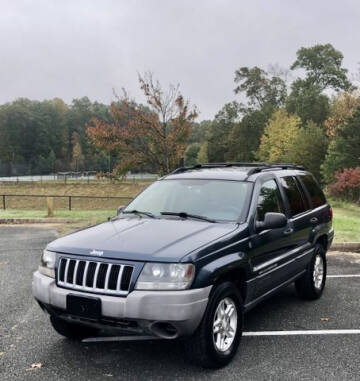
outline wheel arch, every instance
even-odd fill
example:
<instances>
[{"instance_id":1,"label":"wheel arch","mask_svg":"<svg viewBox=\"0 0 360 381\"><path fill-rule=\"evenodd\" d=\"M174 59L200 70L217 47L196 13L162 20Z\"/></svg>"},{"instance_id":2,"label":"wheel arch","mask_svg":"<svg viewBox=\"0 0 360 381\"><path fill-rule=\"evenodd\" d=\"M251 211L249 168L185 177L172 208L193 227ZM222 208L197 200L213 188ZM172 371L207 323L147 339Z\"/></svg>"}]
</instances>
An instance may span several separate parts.
<instances>
[{"instance_id":1,"label":"wheel arch","mask_svg":"<svg viewBox=\"0 0 360 381\"><path fill-rule=\"evenodd\" d=\"M224 256L206 264L205 266L200 269L193 286L195 287L202 287L210 285L217 285L226 281L231 281L237 286L244 302L245 302L247 295L247 281L249 273L249 264L245 261L246 255L243 253L237 253Z\"/></svg>"},{"instance_id":2,"label":"wheel arch","mask_svg":"<svg viewBox=\"0 0 360 381\"><path fill-rule=\"evenodd\" d=\"M325 251L327 251L328 245L328 236L325 234L324 234L320 235L320 236L316 238L315 244L319 244L323 247Z\"/></svg>"}]
</instances>

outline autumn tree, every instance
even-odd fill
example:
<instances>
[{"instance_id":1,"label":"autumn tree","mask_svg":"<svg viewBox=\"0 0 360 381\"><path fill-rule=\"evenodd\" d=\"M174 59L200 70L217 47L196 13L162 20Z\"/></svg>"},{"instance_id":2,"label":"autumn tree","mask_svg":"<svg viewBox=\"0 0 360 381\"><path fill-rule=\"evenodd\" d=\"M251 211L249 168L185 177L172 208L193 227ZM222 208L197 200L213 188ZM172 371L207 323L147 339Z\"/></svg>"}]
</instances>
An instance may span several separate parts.
<instances>
[{"instance_id":1,"label":"autumn tree","mask_svg":"<svg viewBox=\"0 0 360 381\"><path fill-rule=\"evenodd\" d=\"M360 164L360 107L358 107L351 117L338 127L335 137L331 140L325 160L322 166L322 172L326 182L331 182L334 178L334 174L339 171L349 168L357 168Z\"/></svg>"},{"instance_id":2,"label":"autumn tree","mask_svg":"<svg viewBox=\"0 0 360 381\"><path fill-rule=\"evenodd\" d=\"M289 115L284 109L280 109L274 113L265 128L263 136L262 135L258 154L258 158L262 161L275 162L290 162L292 158L292 152L294 141L297 139L300 132L301 122L300 118L294 115Z\"/></svg>"},{"instance_id":3,"label":"autumn tree","mask_svg":"<svg viewBox=\"0 0 360 381\"><path fill-rule=\"evenodd\" d=\"M82 152L82 149L80 140L80 136L77 132L73 132L72 137L72 166L75 171L78 171L80 167L81 168L83 167L84 161L84 156Z\"/></svg>"},{"instance_id":4,"label":"autumn tree","mask_svg":"<svg viewBox=\"0 0 360 381\"><path fill-rule=\"evenodd\" d=\"M126 93L111 105L110 112L113 121L109 122L97 118L93 119L87 130L89 138L94 145L105 152L116 151L121 157L114 170L120 173L124 173L128 170L144 164L148 164L161 173L167 173L172 169L176 167L185 150L190 131L190 127L197 115L196 107L191 107L188 101L185 101L177 86L170 85L168 90L164 91L159 82L154 79L151 73L147 73L139 78L140 87L146 97L147 107L138 104L131 100Z\"/></svg>"},{"instance_id":5,"label":"autumn tree","mask_svg":"<svg viewBox=\"0 0 360 381\"><path fill-rule=\"evenodd\" d=\"M339 127L340 126L345 123L346 119L350 118L356 110L356 109L360 107L360 98L354 94L346 92L335 97L332 103L329 116L326 120L324 124L326 135L333 138L336 134Z\"/></svg>"}]
</instances>

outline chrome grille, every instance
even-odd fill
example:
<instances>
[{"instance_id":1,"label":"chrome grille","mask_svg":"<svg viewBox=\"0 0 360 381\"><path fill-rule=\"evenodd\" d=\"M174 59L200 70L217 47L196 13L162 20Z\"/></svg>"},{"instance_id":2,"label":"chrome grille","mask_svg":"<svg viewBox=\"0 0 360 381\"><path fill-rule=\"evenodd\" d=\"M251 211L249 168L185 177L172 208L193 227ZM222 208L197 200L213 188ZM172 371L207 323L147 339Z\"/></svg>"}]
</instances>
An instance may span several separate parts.
<instances>
[{"instance_id":1,"label":"chrome grille","mask_svg":"<svg viewBox=\"0 0 360 381\"><path fill-rule=\"evenodd\" d=\"M84 291L114 295L127 295L129 290L133 270L132 266L120 264L112 264L104 262L66 258L62 257L59 262L57 274L57 284L64 287L81 291Z\"/></svg>"}]
</instances>

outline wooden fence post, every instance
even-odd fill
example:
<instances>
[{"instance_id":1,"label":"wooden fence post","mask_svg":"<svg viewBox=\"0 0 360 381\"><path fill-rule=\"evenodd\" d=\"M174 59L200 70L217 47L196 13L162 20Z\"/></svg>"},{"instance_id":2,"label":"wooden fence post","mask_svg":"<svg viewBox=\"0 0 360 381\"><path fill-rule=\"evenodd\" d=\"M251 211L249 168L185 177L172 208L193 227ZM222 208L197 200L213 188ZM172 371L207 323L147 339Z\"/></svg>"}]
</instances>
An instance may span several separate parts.
<instances>
[{"instance_id":1,"label":"wooden fence post","mask_svg":"<svg viewBox=\"0 0 360 381\"><path fill-rule=\"evenodd\" d=\"M54 217L54 198L52 197L46 197L47 207L47 216L50 217Z\"/></svg>"}]
</instances>

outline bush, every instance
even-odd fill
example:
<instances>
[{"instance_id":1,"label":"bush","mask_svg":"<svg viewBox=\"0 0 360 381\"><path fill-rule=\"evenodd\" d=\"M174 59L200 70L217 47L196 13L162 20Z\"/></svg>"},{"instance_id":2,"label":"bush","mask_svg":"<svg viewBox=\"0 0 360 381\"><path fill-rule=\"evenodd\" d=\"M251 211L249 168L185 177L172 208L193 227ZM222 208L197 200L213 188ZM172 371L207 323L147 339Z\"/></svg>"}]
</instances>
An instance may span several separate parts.
<instances>
[{"instance_id":1,"label":"bush","mask_svg":"<svg viewBox=\"0 0 360 381\"><path fill-rule=\"evenodd\" d=\"M343 199L360 203L360 167L352 168L341 171L336 172L335 176L335 181L329 185L329 193L333 196Z\"/></svg>"}]
</instances>

